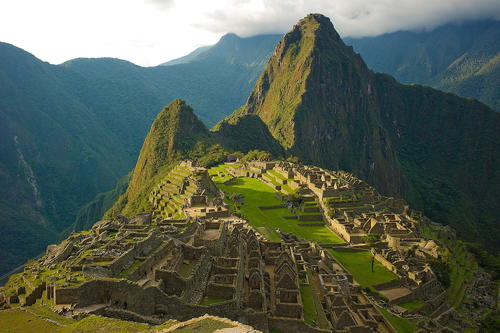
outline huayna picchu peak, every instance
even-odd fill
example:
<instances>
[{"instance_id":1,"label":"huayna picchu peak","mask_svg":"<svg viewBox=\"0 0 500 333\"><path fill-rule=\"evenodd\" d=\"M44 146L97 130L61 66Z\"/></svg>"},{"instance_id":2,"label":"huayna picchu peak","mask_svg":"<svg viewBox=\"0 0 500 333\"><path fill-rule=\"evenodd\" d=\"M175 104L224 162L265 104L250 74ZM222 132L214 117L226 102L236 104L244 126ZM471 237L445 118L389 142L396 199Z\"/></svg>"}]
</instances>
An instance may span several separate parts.
<instances>
[{"instance_id":1,"label":"huayna picchu peak","mask_svg":"<svg viewBox=\"0 0 500 333\"><path fill-rule=\"evenodd\" d=\"M351 46L346 46L328 17L312 13L298 22L278 43L244 105L209 130L184 99L176 98L159 112L149 128L133 170L119 182L115 190L102 194L79 212L81 216L99 215L100 219L87 230L68 232L69 236L57 245L49 245L44 254L26 263L0 290L0 327L18 333L37 328L41 332L166 332L379 333L486 332L497 323L498 261L470 240L481 240L489 250L498 246L498 206L500 139L500 115L474 99L466 99L425 86L401 84L388 75L372 72ZM160 69L165 71L207 59L215 71L223 67L214 53L226 54L228 63L254 47L236 35L228 34L213 48L201 51ZM96 69L93 59L84 65ZM224 48L238 51L228 55ZM268 37L254 41L268 43ZM80 65L69 61L68 68Z\"/></svg>"},{"instance_id":2,"label":"huayna picchu peak","mask_svg":"<svg viewBox=\"0 0 500 333\"><path fill-rule=\"evenodd\" d=\"M244 106L217 125L214 129L230 128L234 136L226 141L236 142L230 147L244 151L248 146L247 127L236 128L245 117L258 116L267 126L271 134L288 154L297 156L303 161L327 168L348 170L373 185L384 194L402 197L437 221L455 226L462 235L470 240L484 239L493 247L499 244L497 236L480 235L483 228L495 235L498 207L495 194L500 186L499 158L500 154L500 115L475 100L465 99L424 86L399 84L388 75L373 73L352 49L344 44L328 18L318 14L311 14L300 21L280 42ZM253 143L252 149L267 149L271 140L265 137L266 147ZM469 177L466 170L472 170L481 177Z\"/></svg>"}]
</instances>

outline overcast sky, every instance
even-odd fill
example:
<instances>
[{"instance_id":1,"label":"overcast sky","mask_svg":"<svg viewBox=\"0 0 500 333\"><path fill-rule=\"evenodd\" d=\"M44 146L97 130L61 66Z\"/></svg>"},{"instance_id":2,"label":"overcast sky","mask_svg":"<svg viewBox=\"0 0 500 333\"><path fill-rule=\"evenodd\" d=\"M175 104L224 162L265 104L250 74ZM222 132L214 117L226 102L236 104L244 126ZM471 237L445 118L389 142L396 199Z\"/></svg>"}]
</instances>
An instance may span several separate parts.
<instances>
[{"instance_id":1,"label":"overcast sky","mask_svg":"<svg viewBox=\"0 0 500 333\"><path fill-rule=\"evenodd\" d=\"M32 53L40 59L56 64L78 57L114 57L128 60L143 66L152 66L186 54L199 46L214 44L224 33L231 32L244 36L266 33L283 33L288 31L299 19L312 12L325 14L330 17L341 35L354 37L369 36L400 30L431 29L444 23L487 18L500 19L500 0L281 0L43 0L0 0L0 41L11 43Z\"/></svg>"}]
</instances>

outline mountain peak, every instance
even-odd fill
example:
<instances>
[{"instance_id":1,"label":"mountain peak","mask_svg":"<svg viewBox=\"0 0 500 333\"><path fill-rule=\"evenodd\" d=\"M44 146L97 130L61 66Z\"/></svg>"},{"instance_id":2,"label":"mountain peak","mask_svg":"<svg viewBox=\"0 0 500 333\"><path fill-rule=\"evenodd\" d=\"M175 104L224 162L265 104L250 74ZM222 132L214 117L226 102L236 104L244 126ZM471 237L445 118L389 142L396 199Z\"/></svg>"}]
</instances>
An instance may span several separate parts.
<instances>
[{"instance_id":1,"label":"mountain peak","mask_svg":"<svg viewBox=\"0 0 500 333\"><path fill-rule=\"evenodd\" d=\"M237 35L237 34L230 32L222 36L220 40L219 39L219 43L223 41L234 40L238 40L242 38Z\"/></svg>"},{"instance_id":2,"label":"mountain peak","mask_svg":"<svg viewBox=\"0 0 500 333\"><path fill-rule=\"evenodd\" d=\"M129 202L132 202L140 193L141 188L151 180L159 171L163 167L181 158L188 151L193 147L198 140L209 137L209 131L205 126L196 116L192 108L182 99L175 99L160 112L154 121L148 134L147 135L142 148L127 191Z\"/></svg>"},{"instance_id":3,"label":"mountain peak","mask_svg":"<svg viewBox=\"0 0 500 333\"><path fill-rule=\"evenodd\" d=\"M297 23L289 34L294 35L298 34L298 33L302 36L313 36L317 38L327 38L332 41L333 40L337 42L342 42L341 38L335 29L333 24L329 18L321 14L309 14Z\"/></svg>"}]
</instances>

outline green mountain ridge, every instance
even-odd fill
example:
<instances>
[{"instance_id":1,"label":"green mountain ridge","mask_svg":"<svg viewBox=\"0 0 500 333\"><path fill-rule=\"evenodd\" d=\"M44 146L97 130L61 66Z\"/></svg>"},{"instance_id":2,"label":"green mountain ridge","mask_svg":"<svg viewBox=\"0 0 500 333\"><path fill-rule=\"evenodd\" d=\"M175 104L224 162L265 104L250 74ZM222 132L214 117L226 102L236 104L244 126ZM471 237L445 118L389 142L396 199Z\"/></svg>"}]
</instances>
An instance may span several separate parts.
<instances>
[{"instance_id":1,"label":"green mountain ridge","mask_svg":"<svg viewBox=\"0 0 500 333\"><path fill-rule=\"evenodd\" d=\"M373 37L357 38L345 38L346 43L353 46L356 51L360 52L369 67L375 71L387 73L394 76L401 83L417 83L430 85L438 89L452 92L464 97L475 97L495 110L500 112L500 68L498 60L500 56L500 21L472 21L459 24L448 24L429 31L420 32L402 31Z\"/></svg>"},{"instance_id":2,"label":"green mountain ridge","mask_svg":"<svg viewBox=\"0 0 500 333\"><path fill-rule=\"evenodd\" d=\"M310 15L295 26L280 43L244 107L222 122L234 123L252 114L257 115L268 127L273 136L289 153L300 157L302 161L327 168L348 170L359 176L385 194L402 197L434 220L455 226L466 239L484 239L491 246L498 246L496 219L498 208L495 202L495 194L500 184L498 161L500 145L500 116L477 101L464 99L426 87L415 85L405 86L386 75L374 73L367 68L362 59L343 43L328 19L321 15Z\"/></svg>"},{"instance_id":3,"label":"green mountain ridge","mask_svg":"<svg viewBox=\"0 0 500 333\"><path fill-rule=\"evenodd\" d=\"M65 74L60 67L41 62L33 56L7 44L0 44L0 143L0 165L1 203L0 224L3 229L0 244L0 252L4 258L0 265L0 272L4 272L42 251L47 243L54 240L60 232L73 222L73 216L82 204L92 199L95 194L111 187L129 167L124 158L125 153L117 140L106 132L92 112L78 100L73 98L62 78Z\"/></svg>"},{"instance_id":4,"label":"green mountain ridge","mask_svg":"<svg viewBox=\"0 0 500 333\"><path fill-rule=\"evenodd\" d=\"M82 58L69 61L61 65L51 65L10 44L0 43L0 185L0 225L3 229L0 250L4 259L0 266L0 273L6 272L41 252L46 245L57 240L64 232L87 227L100 217L119 194L113 191L94 200L99 193L110 190L134 165L144 138L153 119L166 101L179 97L189 98L200 112L200 118L212 124L242 104L264 65L259 63L232 63L217 58L223 51L190 64L144 68L123 60L110 58L94 59ZM261 57L271 56L271 47L265 50L259 49L259 44L252 45ZM35 200L30 182L31 173L35 179L39 198ZM29 169L23 168L18 150L22 153ZM272 45L277 37L270 36L263 39ZM244 45L252 40L240 39L238 45ZM239 53L225 46L223 52ZM214 52L220 47L216 45L211 48Z\"/></svg>"}]
</instances>

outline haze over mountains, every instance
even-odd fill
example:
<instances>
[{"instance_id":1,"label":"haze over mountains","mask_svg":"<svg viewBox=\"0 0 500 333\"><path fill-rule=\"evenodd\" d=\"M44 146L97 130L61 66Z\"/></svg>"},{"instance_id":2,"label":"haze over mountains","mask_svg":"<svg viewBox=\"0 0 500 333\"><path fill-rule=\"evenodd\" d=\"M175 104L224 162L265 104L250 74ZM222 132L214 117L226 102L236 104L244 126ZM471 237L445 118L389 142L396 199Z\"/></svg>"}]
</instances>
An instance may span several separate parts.
<instances>
[{"instance_id":1,"label":"haze over mountains","mask_svg":"<svg viewBox=\"0 0 500 333\"><path fill-rule=\"evenodd\" d=\"M498 116L479 103L462 99L427 88L403 86L386 76L373 74L349 48L345 47L329 22L314 16L309 23L317 27L294 30L277 49L279 56L274 56L245 106L217 127L218 131L210 135L210 145L216 141L230 150L266 149L280 156L288 153L329 168L344 168L357 173L386 193L405 196L416 208L425 209L429 216L446 223L459 219L473 238L479 239L494 231L494 190L498 188ZM282 35L268 35L244 38L229 33L214 46L157 67L145 68L117 59L76 59L57 66L45 63L26 52L8 44L0 44L0 163L1 207L0 220L3 230L0 241L1 273L40 252L63 231L70 228L80 208L98 193L108 190L133 167L150 124L162 106L176 98L184 98L202 121L210 127L244 103ZM421 58L411 59L412 52L397 57L397 63L382 51L403 37L373 37L387 42L377 51L368 39L351 41L355 48L380 64L409 80L421 73L423 59L431 70L423 79L438 82L436 78L445 77L467 91L474 91L486 101L498 95L498 44L487 42L498 35L498 22L477 23L481 28L457 27L474 31L453 54L440 58L425 55L442 42L429 34L416 38L409 32L408 44L421 51ZM84 210L78 224L82 227L95 220L115 199L117 192L96 201L90 212ZM472 41L489 30L482 43ZM462 75L456 67L470 74L461 82ZM437 30L444 40L451 39ZM454 37L463 36L458 29Z\"/></svg>"}]
</instances>

